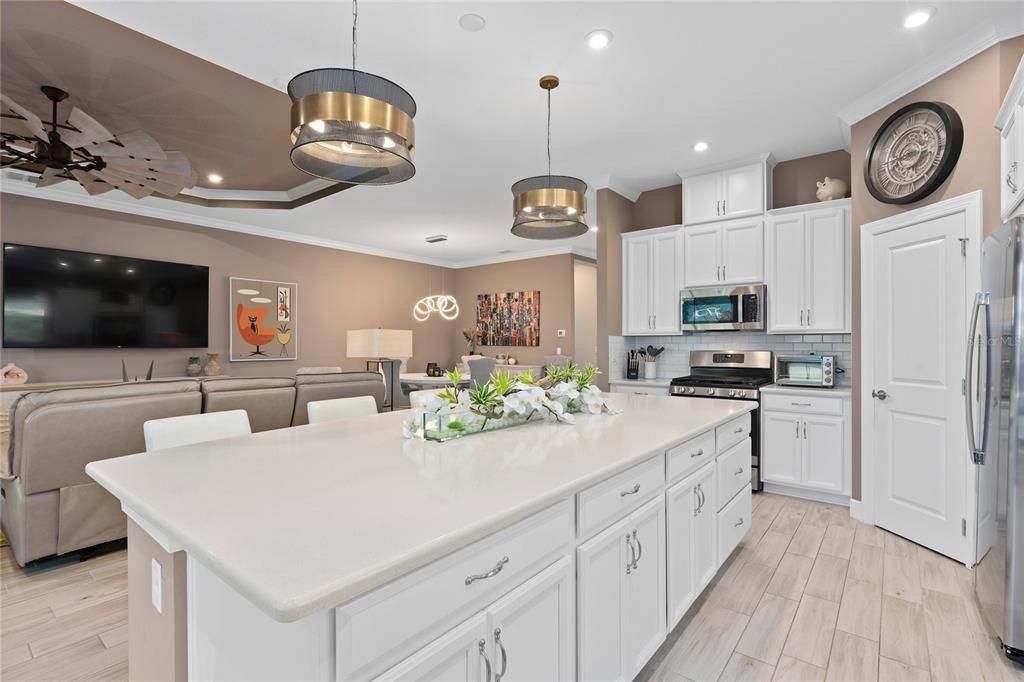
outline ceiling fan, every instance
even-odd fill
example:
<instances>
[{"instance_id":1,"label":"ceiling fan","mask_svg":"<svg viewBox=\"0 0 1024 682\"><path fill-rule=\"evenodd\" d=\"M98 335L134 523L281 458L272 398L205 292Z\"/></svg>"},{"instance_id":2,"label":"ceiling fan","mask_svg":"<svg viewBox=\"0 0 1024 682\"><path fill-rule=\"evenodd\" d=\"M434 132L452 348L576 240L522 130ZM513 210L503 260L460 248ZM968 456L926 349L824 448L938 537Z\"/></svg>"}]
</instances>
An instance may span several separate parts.
<instances>
[{"instance_id":1,"label":"ceiling fan","mask_svg":"<svg viewBox=\"0 0 1024 682\"><path fill-rule=\"evenodd\" d=\"M68 97L68 92L52 86L41 86L40 90L52 103L51 121L45 121L5 95L0 94L0 117L5 124L14 120L24 131L16 132L0 129L0 168L20 169L40 174L36 187L44 187L74 179L92 196L118 189L139 200L154 193L169 197L173 197L196 183L197 175L188 158L180 152L163 150L154 138L141 130L115 135L79 108L74 107L63 124L58 117L58 104Z\"/></svg>"}]
</instances>

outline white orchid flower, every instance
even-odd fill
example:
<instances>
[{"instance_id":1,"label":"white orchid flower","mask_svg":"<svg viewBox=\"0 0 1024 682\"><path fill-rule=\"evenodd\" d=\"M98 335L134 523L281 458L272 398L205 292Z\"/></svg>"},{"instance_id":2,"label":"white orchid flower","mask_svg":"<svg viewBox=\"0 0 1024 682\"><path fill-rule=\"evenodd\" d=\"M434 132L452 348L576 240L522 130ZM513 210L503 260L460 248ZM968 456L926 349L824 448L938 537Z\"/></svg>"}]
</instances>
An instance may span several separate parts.
<instances>
[{"instance_id":1,"label":"white orchid flower","mask_svg":"<svg viewBox=\"0 0 1024 682\"><path fill-rule=\"evenodd\" d=\"M593 414L599 414L605 409L605 400L601 394L601 390L596 386L590 385L581 392L581 396L583 401L583 409L587 412Z\"/></svg>"},{"instance_id":2,"label":"white orchid flower","mask_svg":"<svg viewBox=\"0 0 1024 682\"><path fill-rule=\"evenodd\" d=\"M526 413L528 407L524 391L517 391L502 397L504 408L504 414L509 415L514 413L522 415Z\"/></svg>"},{"instance_id":3,"label":"white orchid flower","mask_svg":"<svg viewBox=\"0 0 1024 682\"><path fill-rule=\"evenodd\" d=\"M429 392L414 397L411 408L431 412L436 412L444 403L441 397L435 392Z\"/></svg>"},{"instance_id":4,"label":"white orchid flower","mask_svg":"<svg viewBox=\"0 0 1024 682\"><path fill-rule=\"evenodd\" d=\"M578 398L580 394L576 384L573 382L562 382L552 387L551 392L553 398L569 400L574 400Z\"/></svg>"}]
</instances>

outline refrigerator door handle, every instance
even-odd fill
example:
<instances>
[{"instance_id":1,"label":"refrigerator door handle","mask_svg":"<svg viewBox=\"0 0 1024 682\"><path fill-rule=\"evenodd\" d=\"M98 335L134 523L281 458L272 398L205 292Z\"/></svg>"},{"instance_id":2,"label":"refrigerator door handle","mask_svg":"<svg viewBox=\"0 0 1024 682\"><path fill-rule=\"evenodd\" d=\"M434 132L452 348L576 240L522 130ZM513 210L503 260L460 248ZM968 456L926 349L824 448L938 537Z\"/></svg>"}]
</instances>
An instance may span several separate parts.
<instances>
[{"instance_id":1,"label":"refrigerator door handle","mask_svg":"<svg viewBox=\"0 0 1024 682\"><path fill-rule=\"evenodd\" d=\"M985 385L983 398L979 401L983 407L981 418L981 429L980 444L977 440L975 432L972 393L971 388L974 378L972 369L975 346L981 309L984 308L985 316L985 339L988 344L990 337L990 307L991 297L988 292L980 292L976 295L969 330L969 337L967 341L966 360L965 365L966 385L964 393L966 421L969 448L973 464L985 464L985 451L988 439L989 397L991 382L991 352L985 351Z\"/></svg>"}]
</instances>

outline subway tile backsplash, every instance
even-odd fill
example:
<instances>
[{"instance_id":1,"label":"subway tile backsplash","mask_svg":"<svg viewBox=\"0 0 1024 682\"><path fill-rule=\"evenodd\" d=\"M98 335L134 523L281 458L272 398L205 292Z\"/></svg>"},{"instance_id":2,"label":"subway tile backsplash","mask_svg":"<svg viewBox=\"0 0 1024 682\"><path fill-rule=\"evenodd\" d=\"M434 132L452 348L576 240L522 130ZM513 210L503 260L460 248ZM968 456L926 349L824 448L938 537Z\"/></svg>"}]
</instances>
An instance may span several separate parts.
<instances>
[{"instance_id":1,"label":"subway tile backsplash","mask_svg":"<svg viewBox=\"0 0 1024 682\"><path fill-rule=\"evenodd\" d=\"M853 375L851 334L770 335L763 332L704 332L681 336L624 337L609 336L609 359L608 376L611 380L625 377L625 356L628 349L665 346L665 351L658 358L658 376L670 378L684 376L690 373L689 354L691 350L768 350L774 353L827 354L836 355L838 366L847 372L839 377L839 385L849 385Z\"/></svg>"}]
</instances>

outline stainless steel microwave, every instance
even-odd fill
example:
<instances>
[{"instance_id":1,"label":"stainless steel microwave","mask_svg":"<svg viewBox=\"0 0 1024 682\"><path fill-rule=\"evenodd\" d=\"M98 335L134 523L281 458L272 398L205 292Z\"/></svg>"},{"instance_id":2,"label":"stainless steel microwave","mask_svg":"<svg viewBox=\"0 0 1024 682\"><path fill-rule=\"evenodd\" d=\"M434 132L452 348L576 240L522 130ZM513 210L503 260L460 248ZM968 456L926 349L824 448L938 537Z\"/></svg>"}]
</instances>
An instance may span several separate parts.
<instances>
[{"instance_id":1,"label":"stainless steel microwave","mask_svg":"<svg viewBox=\"0 0 1024 682\"><path fill-rule=\"evenodd\" d=\"M830 388L834 386L835 375L837 370L834 355L794 355L776 354L774 358L774 384L781 385L822 387Z\"/></svg>"},{"instance_id":2,"label":"stainless steel microwave","mask_svg":"<svg viewBox=\"0 0 1024 682\"><path fill-rule=\"evenodd\" d=\"M681 331L752 330L765 330L765 284L756 284L727 287L710 287L685 289L681 291L680 309Z\"/></svg>"}]
</instances>

